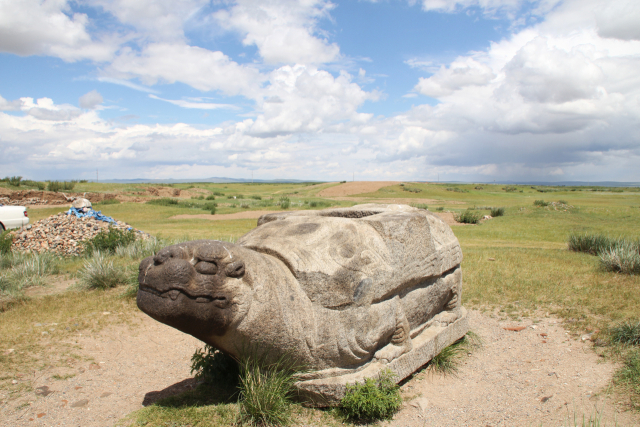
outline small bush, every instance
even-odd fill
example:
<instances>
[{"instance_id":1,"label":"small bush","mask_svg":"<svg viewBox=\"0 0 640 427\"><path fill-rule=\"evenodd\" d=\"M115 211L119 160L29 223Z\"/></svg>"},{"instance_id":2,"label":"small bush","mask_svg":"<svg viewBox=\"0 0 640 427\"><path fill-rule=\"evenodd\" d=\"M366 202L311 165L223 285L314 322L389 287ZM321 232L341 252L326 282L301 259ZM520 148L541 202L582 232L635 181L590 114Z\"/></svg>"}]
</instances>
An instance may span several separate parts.
<instances>
[{"instance_id":1,"label":"small bush","mask_svg":"<svg viewBox=\"0 0 640 427\"><path fill-rule=\"evenodd\" d=\"M244 209L249 209L250 207L251 206L247 203L243 203L239 206Z\"/></svg>"},{"instance_id":2,"label":"small bush","mask_svg":"<svg viewBox=\"0 0 640 427\"><path fill-rule=\"evenodd\" d=\"M345 396L341 402L340 409L343 414L350 420L360 422L372 422L378 420L389 419L399 410L402 400L398 386L395 382L393 372L389 370L383 370L378 379L367 378L363 384L347 384Z\"/></svg>"},{"instance_id":3,"label":"small bush","mask_svg":"<svg viewBox=\"0 0 640 427\"><path fill-rule=\"evenodd\" d=\"M628 321L610 329L609 334L612 342L618 344L622 344L640 346L640 321L634 322Z\"/></svg>"},{"instance_id":4,"label":"small bush","mask_svg":"<svg viewBox=\"0 0 640 427\"><path fill-rule=\"evenodd\" d=\"M564 200L559 200L558 202L565 205L568 205L568 202Z\"/></svg>"},{"instance_id":5,"label":"small bush","mask_svg":"<svg viewBox=\"0 0 640 427\"><path fill-rule=\"evenodd\" d=\"M19 187L21 184L22 177L20 176L14 176L8 178L8 183L12 186L14 186Z\"/></svg>"},{"instance_id":6,"label":"small bush","mask_svg":"<svg viewBox=\"0 0 640 427\"><path fill-rule=\"evenodd\" d=\"M603 250L599 253L601 266L607 271L620 272L620 273L637 275L640 274L640 253L638 243L621 240L617 242L613 245Z\"/></svg>"},{"instance_id":7,"label":"small bush","mask_svg":"<svg viewBox=\"0 0 640 427\"><path fill-rule=\"evenodd\" d=\"M280 198L279 203L279 204L281 208L286 210L287 209L290 207L290 201L288 197L287 197L284 196Z\"/></svg>"},{"instance_id":8,"label":"small bush","mask_svg":"<svg viewBox=\"0 0 640 427\"><path fill-rule=\"evenodd\" d=\"M517 192L518 190L518 188L514 186L507 186L502 188L505 192Z\"/></svg>"},{"instance_id":9,"label":"small bush","mask_svg":"<svg viewBox=\"0 0 640 427\"><path fill-rule=\"evenodd\" d=\"M411 192L413 193L417 193L422 192L422 190L418 188L403 186L403 191Z\"/></svg>"},{"instance_id":10,"label":"small bush","mask_svg":"<svg viewBox=\"0 0 640 427\"><path fill-rule=\"evenodd\" d=\"M14 236L13 235L10 231L7 230L0 233L0 254L7 254L11 252L11 249L13 241Z\"/></svg>"},{"instance_id":11,"label":"small bush","mask_svg":"<svg viewBox=\"0 0 640 427\"><path fill-rule=\"evenodd\" d=\"M109 205L118 204L122 203L117 199L113 198L111 199L104 199L96 203L96 204L103 205Z\"/></svg>"},{"instance_id":12,"label":"small bush","mask_svg":"<svg viewBox=\"0 0 640 427\"><path fill-rule=\"evenodd\" d=\"M204 199L210 201L215 200L215 195L209 195Z\"/></svg>"},{"instance_id":13,"label":"small bush","mask_svg":"<svg viewBox=\"0 0 640 427\"><path fill-rule=\"evenodd\" d=\"M47 190L50 191L54 192L58 192L62 187L61 183L58 181L49 181L47 185Z\"/></svg>"},{"instance_id":14,"label":"small bush","mask_svg":"<svg viewBox=\"0 0 640 427\"><path fill-rule=\"evenodd\" d=\"M490 214L492 217L496 217L503 216L504 214L505 209L502 207L498 208L493 208L491 209Z\"/></svg>"},{"instance_id":15,"label":"small bush","mask_svg":"<svg viewBox=\"0 0 640 427\"><path fill-rule=\"evenodd\" d=\"M109 289L120 285L127 284L128 278L124 271L121 269L114 267L113 260L107 258L104 253L94 249L92 256L85 261L83 267L79 272L80 282L83 286L89 289Z\"/></svg>"},{"instance_id":16,"label":"small bush","mask_svg":"<svg viewBox=\"0 0 640 427\"><path fill-rule=\"evenodd\" d=\"M203 209L209 211L213 215L216 213L217 203L208 202L207 204L206 202L202 208Z\"/></svg>"},{"instance_id":17,"label":"small bush","mask_svg":"<svg viewBox=\"0 0 640 427\"><path fill-rule=\"evenodd\" d=\"M436 210L437 211L442 212L444 209L444 207L440 206L441 207L437 207Z\"/></svg>"},{"instance_id":18,"label":"small bush","mask_svg":"<svg viewBox=\"0 0 640 427\"><path fill-rule=\"evenodd\" d=\"M251 198L252 199L258 200L262 200L262 197L258 195L254 195L250 196Z\"/></svg>"},{"instance_id":19,"label":"small bush","mask_svg":"<svg viewBox=\"0 0 640 427\"><path fill-rule=\"evenodd\" d=\"M545 207L549 205L550 203L543 200L535 200L533 204L538 207Z\"/></svg>"},{"instance_id":20,"label":"small bush","mask_svg":"<svg viewBox=\"0 0 640 427\"><path fill-rule=\"evenodd\" d=\"M445 190L460 193L468 193L469 191L470 190L464 189L463 189L456 187L449 187Z\"/></svg>"},{"instance_id":21,"label":"small bush","mask_svg":"<svg viewBox=\"0 0 640 427\"><path fill-rule=\"evenodd\" d=\"M475 186L474 189L477 190L481 190L484 188L481 186Z\"/></svg>"},{"instance_id":22,"label":"small bush","mask_svg":"<svg viewBox=\"0 0 640 427\"><path fill-rule=\"evenodd\" d=\"M69 182L66 181L62 182L62 189L66 191L70 191L74 189L76 182L77 181L71 181Z\"/></svg>"},{"instance_id":23,"label":"small bush","mask_svg":"<svg viewBox=\"0 0 640 427\"><path fill-rule=\"evenodd\" d=\"M146 204L156 205L163 206L167 206L178 205L178 201L174 199L168 198L161 198L159 199L155 199L147 201Z\"/></svg>"},{"instance_id":24,"label":"small bush","mask_svg":"<svg viewBox=\"0 0 640 427\"><path fill-rule=\"evenodd\" d=\"M209 345L205 345L204 349L197 349L191 359L191 374L195 374L195 378L206 383L215 384L230 389L234 389L238 386L239 382L240 369L237 361L231 357L221 352L214 347Z\"/></svg>"},{"instance_id":25,"label":"small bush","mask_svg":"<svg viewBox=\"0 0 640 427\"><path fill-rule=\"evenodd\" d=\"M212 193L214 194L212 195L217 196L224 196L225 194L221 192L216 191Z\"/></svg>"},{"instance_id":26,"label":"small bush","mask_svg":"<svg viewBox=\"0 0 640 427\"><path fill-rule=\"evenodd\" d=\"M108 230L103 230L93 238L83 242L84 250L85 254L90 255L95 251L99 251L114 254L118 246L126 246L135 241L136 239L136 233L132 230L123 231L113 227L109 227Z\"/></svg>"},{"instance_id":27,"label":"small bush","mask_svg":"<svg viewBox=\"0 0 640 427\"><path fill-rule=\"evenodd\" d=\"M456 221L460 223L473 224L478 224L481 218L481 214L470 209L468 209L463 212L455 215L454 217Z\"/></svg>"}]
</instances>

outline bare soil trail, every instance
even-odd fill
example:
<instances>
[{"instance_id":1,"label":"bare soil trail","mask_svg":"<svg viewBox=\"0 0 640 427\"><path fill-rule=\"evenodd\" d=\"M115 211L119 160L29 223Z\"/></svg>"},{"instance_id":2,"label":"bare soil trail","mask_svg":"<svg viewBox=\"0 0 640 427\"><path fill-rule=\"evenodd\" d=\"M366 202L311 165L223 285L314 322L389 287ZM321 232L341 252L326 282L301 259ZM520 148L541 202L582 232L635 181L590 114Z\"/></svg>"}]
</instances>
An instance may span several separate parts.
<instances>
[{"instance_id":1,"label":"bare soil trail","mask_svg":"<svg viewBox=\"0 0 640 427\"><path fill-rule=\"evenodd\" d=\"M349 182L322 190L318 194L319 197L326 197L330 198L337 197L343 197L353 195L375 192L384 187L398 184L402 181L360 181L356 182Z\"/></svg>"},{"instance_id":2,"label":"bare soil trail","mask_svg":"<svg viewBox=\"0 0 640 427\"><path fill-rule=\"evenodd\" d=\"M575 413L588 416L603 405L603 394L610 382L615 366L600 359L590 348L590 344L572 339L556 319L542 318L534 324L530 319L520 322L501 321L472 310L470 314L471 327L484 341L483 347L464 357L457 376L443 376L423 371L401 386L405 403L393 420L382 424L388 426L557 426L568 425L567 416ZM28 381L33 388L17 399L4 402L6 391L0 391L0 426L79 426L86 427L111 426L124 416L163 397L182 392L196 386L190 372L190 358L196 349L203 346L198 340L140 314L135 316L135 325L123 324L116 320L119 313L99 314L114 317L114 325L92 336L79 335L75 338L82 361L70 361L67 368L52 368L40 371L30 378L15 378L20 382ZM629 426L640 425L638 413L616 411L615 402L610 398L605 403L605 411L602 421L609 425ZM525 326L521 332L508 331L503 328L513 326ZM54 374L74 376L61 380L54 379Z\"/></svg>"}]
</instances>

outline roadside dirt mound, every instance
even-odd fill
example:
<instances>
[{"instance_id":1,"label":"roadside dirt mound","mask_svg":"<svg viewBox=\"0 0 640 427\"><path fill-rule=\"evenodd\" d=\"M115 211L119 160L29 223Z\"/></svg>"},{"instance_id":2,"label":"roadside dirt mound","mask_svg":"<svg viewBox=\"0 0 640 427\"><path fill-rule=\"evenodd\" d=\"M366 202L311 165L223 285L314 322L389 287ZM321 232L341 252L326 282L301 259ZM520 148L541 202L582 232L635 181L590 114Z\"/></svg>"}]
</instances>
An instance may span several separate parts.
<instances>
[{"instance_id":1,"label":"roadside dirt mound","mask_svg":"<svg viewBox=\"0 0 640 427\"><path fill-rule=\"evenodd\" d=\"M593 352L589 343L573 339L556 319L544 318L519 322L502 321L472 310L470 314L470 327L483 339L483 347L463 356L458 375L443 376L425 371L417 374L401 387L404 403L399 413L390 421L381 425L392 427L452 426L544 426L573 425L573 413L580 419L584 413L587 419L603 406L604 393L611 379L615 366L601 359ZM164 397L193 388L195 383L190 374L190 358L196 349L204 346L198 340L139 313L130 327L117 321L120 314L104 312L95 315L113 317L115 325L94 335L79 334L72 339L81 358L69 359L65 368L46 368L31 375L14 377L17 383L28 383L32 389L0 405L0 426L27 426L76 425L86 427L110 426L129 413ZM623 426L640 425L640 417L637 413L620 411L610 397L606 402L601 425L617 425ZM54 334L54 329L65 325L35 324L24 327L40 328ZM521 332L508 331L505 327L522 326Z\"/></svg>"},{"instance_id":2,"label":"roadside dirt mound","mask_svg":"<svg viewBox=\"0 0 640 427\"><path fill-rule=\"evenodd\" d=\"M176 188L168 187L147 187L146 190L147 194L154 196L161 197L179 197L181 194L181 190Z\"/></svg>"},{"instance_id":3,"label":"roadside dirt mound","mask_svg":"<svg viewBox=\"0 0 640 427\"><path fill-rule=\"evenodd\" d=\"M116 194L106 193L79 193L57 192L33 190L29 190L11 191L0 193L0 204L16 206L51 205L62 205L69 204L77 198L85 198L89 200L94 204L103 200L116 198Z\"/></svg>"},{"instance_id":4,"label":"roadside dirt mound","mask_svg":"<svg viewBox=\"0 0 640 427\"><path fill-rule=\"evenodd\" d=\"M363 181L361 182L349 182L336 186L328 188L319 192L317 196L324 197L341 197L366 193L375 192L381 188L400 183L400 181Z\"/></svg>"}]
</instances>

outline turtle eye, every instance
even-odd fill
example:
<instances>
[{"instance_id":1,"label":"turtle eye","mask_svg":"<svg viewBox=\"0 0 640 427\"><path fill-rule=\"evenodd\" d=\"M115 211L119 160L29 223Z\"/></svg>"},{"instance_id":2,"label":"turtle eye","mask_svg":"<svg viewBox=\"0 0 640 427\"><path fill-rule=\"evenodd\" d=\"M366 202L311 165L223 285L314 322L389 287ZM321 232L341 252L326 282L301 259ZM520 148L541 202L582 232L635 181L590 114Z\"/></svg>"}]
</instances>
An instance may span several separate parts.
<instances>
[{"instance_id":1,"label":"turtle eye","mask_svg":"<svg viewBox=\"0 0 640 427\"><path fill-rule=\"evenodd\" d=\"M232 263L231 263L226 266L226 273L228 277L231 277L238 278L243 276L245 271L245 266L243 261L236 261Z\"/></svg>"},{"instance_id":2,"label":"turtle eye","mask_svg":"<svg viewBox=\"0 0 640 427\"><path fill-rule=\"evenodd\" d=\"M218 272L218 268L216 264L211 262L204 261L200 261L195 265L195 269L198 273L203 274L210 275L214 275Z\"/></svg>"}]
</instances>

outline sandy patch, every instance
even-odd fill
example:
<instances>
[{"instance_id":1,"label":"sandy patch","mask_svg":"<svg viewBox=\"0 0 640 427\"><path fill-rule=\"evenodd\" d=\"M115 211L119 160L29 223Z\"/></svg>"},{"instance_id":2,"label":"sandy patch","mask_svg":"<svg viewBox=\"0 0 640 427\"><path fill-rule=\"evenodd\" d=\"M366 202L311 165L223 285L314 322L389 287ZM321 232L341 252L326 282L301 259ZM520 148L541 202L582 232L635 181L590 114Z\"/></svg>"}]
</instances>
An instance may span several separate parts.
<instances>
[{"instance_id":1,"label":"sandy patch","mask_svg":"<svg viewBox=\"0 0 640 427\"><path fill-rule=\"evenodd\" d=\"M325 189L319 192L317 196L324 197L342 197L359 194L375 192L384 187L399 184L400 181L361 181L357 182L349 182Z\"/></svg>"},{"instance_id":2,"label":"sandy patch","mask_svg":"<svg viewBox=\"0 0 640 427\"><path fill-rule=\"evenodd\" d=\"M422 371L402 386L405 403L393 420L382 425L403 427L442 426L564 426L568 415L576 411L579 416L593 414L595 405L602 406L602 397L597 394L604 391L610 382L615 366L599 358L591 349L590 343L573 339L556 319L544 318L519 322L502 321L476 311L470 311L470 326L484 341L483 347L464 357L457 376L443 376ZM99 314L101 316L113 316L115 325L92 336L79 335L73 338L79 347L76 353L93 360L69 361L67 368L49 368L17 380L29 382L33 389L20 397L0 405L0 426L48 426L55 425L93 427L111 425L129 413L155 401L159 397L178 393L194 386L190 370L190 358L202 342L139 313L135 326L119 325L118 313ZM620 426L640 425L640 417L637 413L617 411L612 399L608 398L602 421L614 426L614 413ZM524 325L524 330L514 333L503 328ZM74 376L65 380L53 380L53 374Z\"/></svg>"},{"instance_id":3,"label":"sandy patch","mask_svg":"<svg viewBox=\"0 0 640 427\"><path fill-rule=\"evenodd\" d=\"M213 215L209 214L184 214L176 215L169 218L171 219L195 219L218 220L224 220L247 219L256 219L265 214L281 212L284 211L244 211L231 214L217 214Z\"/></svg>"},{"instance_id":4,"label":"sandy patch","mask_svg":"<svg viewBox=\"0 0 640 427\"><path fill-rule=\"evenodd\" d=\"M25 294L30 297L42 296L47 295L52 295L56 294L61 293L67 290L71 287L77 284L78 280L76 279L68 279L64 277L60 277L52 283L51 283L46 286L38 286L30 287L25 290Z\"/></svg>"}]
</instances>

